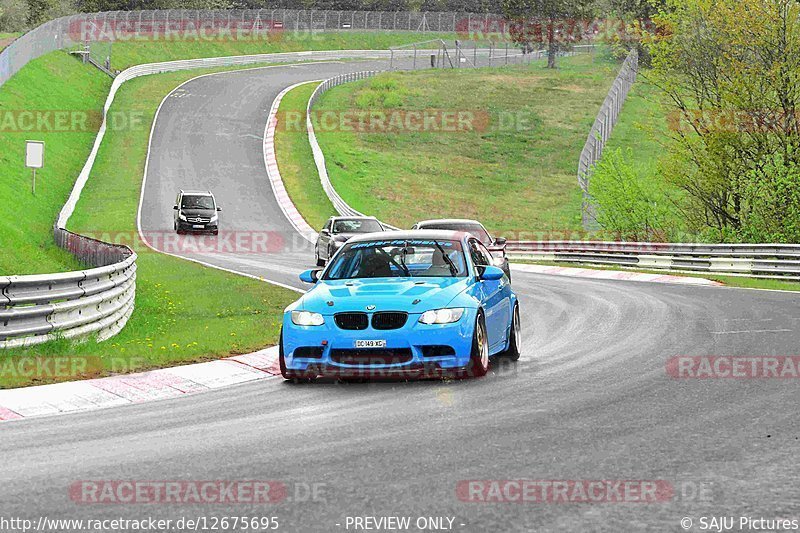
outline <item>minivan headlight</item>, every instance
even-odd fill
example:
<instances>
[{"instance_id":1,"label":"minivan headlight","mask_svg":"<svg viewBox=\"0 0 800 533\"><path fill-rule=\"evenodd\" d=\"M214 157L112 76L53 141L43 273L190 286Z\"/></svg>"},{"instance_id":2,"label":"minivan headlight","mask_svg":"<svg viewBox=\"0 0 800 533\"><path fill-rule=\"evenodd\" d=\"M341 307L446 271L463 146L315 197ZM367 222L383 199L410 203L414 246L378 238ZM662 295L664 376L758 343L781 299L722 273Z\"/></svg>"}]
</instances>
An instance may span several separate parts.
<instances>
[{"instance_id":1,"label":"minivan headlight","mask_svg":"<svg viewBox=\"0 0 800 533\"><path fill-rule=\"evenodd\" d=\"M457 322L463 316L464 310L463 308L443 308L445 309L430 310L423 313L418 322L425 324L445 324Z\"/></svg>"},{"instance_id":2,"label":"minivan headlight","mask_svg":"<svg viewBox=\"0 0 800 533\"><path fill-rule=\"evenodd\" d=\"M181 213L178 216L179 219L183 221L187 221L187 219L185 215Z\"/></svg>"},{"instance_id":3,"label":"minivan headlight","mask_svg":"<svg viewBox=\"0 0 800 533\"><path fill-rule=\"evenodd\" d=\"M324 317L319 313L304 311L292 311L291 316L293 324L300 326L319 326L324 324Z\"/></svg>"},{"instance_id":4,"label":"minivan headlight","mask_svg":"<svg viewBox=\"0 0 800 533\"><path fill-rule=\"evenodd\" d=\"M219 215L215 214L210 218L210 222L213 223L218 221L218 216Z\"/></svg>"}]
</instances>

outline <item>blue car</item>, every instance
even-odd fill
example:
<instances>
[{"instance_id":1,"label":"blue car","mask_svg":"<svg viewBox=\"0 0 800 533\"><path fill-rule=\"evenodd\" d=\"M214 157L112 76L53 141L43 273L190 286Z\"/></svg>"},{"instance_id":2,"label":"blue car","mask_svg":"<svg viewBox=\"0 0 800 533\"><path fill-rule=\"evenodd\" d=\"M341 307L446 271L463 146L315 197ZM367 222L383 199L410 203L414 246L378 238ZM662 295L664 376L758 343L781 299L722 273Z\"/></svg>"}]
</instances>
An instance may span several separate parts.
<instances>
[{"instance_id":1,"label":"blue car","mask_svg":"<svg viewBox=\"0 0 800 533\"><path fill-rule=\"evenodd\" d=\"M365 377L482 376L487 372L490 356L501 355L516 361L521 353L519 301L502 269L493 265L492 256L482 243L469 233L438 230L414 230L373 233L351 238L334 256L324 270L309 270L301 273L300 279L315 286L285 310L280 339L280 368L284 378L296 381L313 379L320 376L347 377Z\"/></svg>"}]
</instances>

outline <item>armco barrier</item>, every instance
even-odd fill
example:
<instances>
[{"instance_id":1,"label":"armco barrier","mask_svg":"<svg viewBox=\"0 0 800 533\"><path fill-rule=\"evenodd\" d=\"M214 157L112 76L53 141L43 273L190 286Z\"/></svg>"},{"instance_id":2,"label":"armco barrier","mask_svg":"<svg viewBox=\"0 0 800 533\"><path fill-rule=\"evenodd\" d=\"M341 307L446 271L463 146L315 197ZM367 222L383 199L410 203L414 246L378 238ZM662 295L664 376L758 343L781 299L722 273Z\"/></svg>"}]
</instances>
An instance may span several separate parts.
<instances>
[{"instance_id":1,"label":"armco barrier","mask_svg":"<svg viewBox=\"0 0 800 533\"><path fill-rule=\"evenodd\" d=\"M125 324L133 311L135 294L136 255L127 247L109 244L84 237L56 227L53 233L57 244L72 253L83 262L94 267L87 270L50 274L0 277L2 296L0 303L0 349L28 346L59 338L82 338L94 333L98 340L104 340L116 334Z\"/></svg>"},{"instance_id":2,"label":"armco barrier","mask_svg":"<svg viewBox=\"0 0 800 533\"><path fill-rule=\"evenodd\" d=\"M762 244L728 244L660 243L560 241L509 241L508 250L510 258L554 262L634 267L651 270L663 270L709 272L762 277L789 279L800 279L800 245Z\"/></svg>"}]
</instances>

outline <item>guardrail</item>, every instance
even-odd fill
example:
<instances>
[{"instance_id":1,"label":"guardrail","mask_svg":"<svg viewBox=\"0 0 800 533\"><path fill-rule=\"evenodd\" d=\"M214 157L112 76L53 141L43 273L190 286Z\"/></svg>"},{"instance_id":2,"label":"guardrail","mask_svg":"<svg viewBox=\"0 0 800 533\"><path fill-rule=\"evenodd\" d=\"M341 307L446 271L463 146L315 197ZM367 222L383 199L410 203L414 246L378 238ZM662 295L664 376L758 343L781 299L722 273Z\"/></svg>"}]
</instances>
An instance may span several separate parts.
<instances>
[{"instance_id":1,"label":"guardrail","mask_svg":"<svg viewBox=\"0 0 800 533\"><path fill-rule=\"evenodd\" d=\"M314 160L323 189L337 212L343 216L364 216L364 214L353 208L337 193L331 182L328 174L324 155L317 140L311 117L311 109L321 94L332 88L341 84L368 78L386 71L364 71L339 75L324 81L317 86L309 98L306 111L306 126ZM391 51L392 57L394 57L394 51Z\"/></svg>"},{"instance_id":2,"label":"guardrail","mask_svg":"<svg viewBox=\"0 0 800 533\"><path fill-rule=\"evenodd\" d=\"M582 209L582 224L585 229L589 229L596 220L589 194L589 182L594 165L600 160L605 145L608 140L613 129L616 124L624 102L636 78L638 70L638 53L635 46L627 56L602 105L586 141L579 158L577 178L583 194Z\"/></svg>"},{"instance_id":3,"label":"guardrail","mask_svg":"<svg viewBox=\"0 0 800 533\"><path fill-rule=\"evenodd\" d=\"M94 267L87 270L50 274L0 277L0 349L34 345L59 338L81 338L93 334L101 341L114 335L125 325L134 308L136 268L136 254L126 247L104 243L55 227L54 236L57 244L72 253L81 261Z\"/></svg>"},{"instance_id":4,"label":"guardrail","mask_svg":"<svg viewBox=\"0 0 800 533\"><path fill-rule=\"evenodd\" d=\"M662 270L708 272L786 279L800 279L800 245L762 244L710 244L682 243L591 242L575 241L508 241L508 251L510 258L540 261L594 265L607 265L654 270Z\"/></svg>"}]
</instances>

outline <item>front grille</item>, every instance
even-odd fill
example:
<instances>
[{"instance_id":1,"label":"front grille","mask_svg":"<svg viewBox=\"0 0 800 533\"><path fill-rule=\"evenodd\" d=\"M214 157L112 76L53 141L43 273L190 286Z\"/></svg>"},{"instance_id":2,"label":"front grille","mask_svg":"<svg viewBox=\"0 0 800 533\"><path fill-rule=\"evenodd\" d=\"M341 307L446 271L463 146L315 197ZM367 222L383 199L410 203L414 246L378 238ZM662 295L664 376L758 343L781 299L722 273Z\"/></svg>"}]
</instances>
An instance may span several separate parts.
<instances>
[{"instance_id":1,"label":"front grille","mask_svg":"<svg viewBox=\"0 0 800 533\"><path fill-rule=\"evenodd\" d=\"M323 347L319 346L314 346L312 347L299 347L295 349L293 353L293 357L300 358L306 358L321 359L323 354Z\"/></svg>"},{"instance_id":2,"label":"front grille","mask_svg":"<svg viewBox=\"0 0 800 533\"><path fill-rule=\"evenodd\" d=\"M196 223L208 223L210 222L210 218L202 217L187 217L187 221L189 222Z\"/></svg>"},{"instance_id":3,"label":"front grille","mask_svg":"<svg viewBox=\"0 0 800 533\"><path fill-rule=\"evenodd\" d=\"M331 360L336 363L352 365L380 365L406 363L412 360L412 353L410 348L401 348L397 349L331 349Z\"/></svg>"},{"instance_id":4,"label":"front grille","mask_svg":"<svg viewBox=\"0 0 800 533\"><path fill-rule=\"evenodd\" d=\"M347 313L339 313L334 315L334 320L336 324L340 329L349 330L363 330L367 328L369 321L366 313L356 312L351 312Z\"/></svg>"},{"instance_id":5,"label":"front grille","mask_svg":"<svg viewBox=\"0 0 800 533\"><path fill-rule=\"evenodd\" d=\"M404 312L378 312L373 315L372 320L372 327L377 330L390 330L402 328L405 324L409 315Z\"/></svg>"},{"instance_id":6,"label":"front grille","mask_svg":"<svg viewBox=\"0 0 800 533\"><path fill-rule=\"evenodd\" d=\"M451 346L441 345L432 345L428 346L422 346L421 349L423 357L434 357L451 356L455 355L455 350Z\"/></svg>"}]
</instances>

